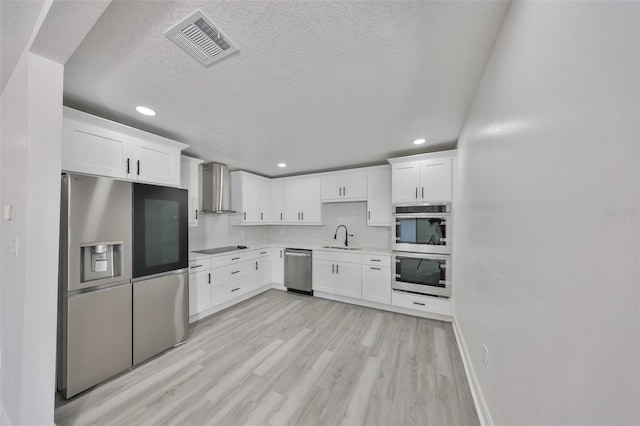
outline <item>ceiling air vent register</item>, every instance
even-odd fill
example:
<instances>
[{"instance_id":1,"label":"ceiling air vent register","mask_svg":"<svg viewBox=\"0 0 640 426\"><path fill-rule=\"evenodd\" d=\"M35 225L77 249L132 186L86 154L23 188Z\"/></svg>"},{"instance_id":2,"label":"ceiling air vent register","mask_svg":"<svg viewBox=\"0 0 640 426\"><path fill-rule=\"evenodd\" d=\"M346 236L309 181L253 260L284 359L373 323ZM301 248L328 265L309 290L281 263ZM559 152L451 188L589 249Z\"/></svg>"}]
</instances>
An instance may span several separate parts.
<instances>
[{"instance_id":1,"label":"ceiling air vent register","mask_svg":"<svg viewBox=\"0 0 640 426\"><path fill-rule=\"evenodd\" d=\"M196 11L176 25L165 32L166 36L175 43L205 66L209 65L239 50L224 33L218 29L206 15L200 9Z\"/></svg>"}]
</instances>

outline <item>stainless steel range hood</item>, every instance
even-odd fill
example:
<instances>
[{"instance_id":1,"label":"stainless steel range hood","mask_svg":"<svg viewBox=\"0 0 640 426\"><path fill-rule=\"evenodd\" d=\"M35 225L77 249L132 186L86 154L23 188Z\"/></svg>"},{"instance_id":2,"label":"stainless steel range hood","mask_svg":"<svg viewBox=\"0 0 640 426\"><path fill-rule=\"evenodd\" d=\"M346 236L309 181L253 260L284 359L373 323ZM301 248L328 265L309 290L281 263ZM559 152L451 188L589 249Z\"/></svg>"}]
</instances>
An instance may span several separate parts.
<instances>
[{"instance_id":1,"label":"stainless steel range hood","mask_svg":"<svg viewBox=\"0 0 640 426\"><path fill-rule=\"evenodd\" d=\"M237 213L231 209L230 193L231 189L230 173L226 165L214 162L206 163L200 165L200 196L201 204L200 209L202 213L211 213L226 214Z\"/></svg>"}]
</instances>

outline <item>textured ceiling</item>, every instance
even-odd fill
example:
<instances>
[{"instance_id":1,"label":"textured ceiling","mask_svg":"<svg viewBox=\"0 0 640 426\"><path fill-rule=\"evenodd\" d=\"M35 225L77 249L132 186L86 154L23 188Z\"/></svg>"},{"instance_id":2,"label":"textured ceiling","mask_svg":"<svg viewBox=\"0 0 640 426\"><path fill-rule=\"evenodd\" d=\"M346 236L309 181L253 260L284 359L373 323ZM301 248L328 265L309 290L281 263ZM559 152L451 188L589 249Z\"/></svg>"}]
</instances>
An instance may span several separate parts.
<instances>
[{"instance_id":1,"label":"textured ceiling","mask_svg":"<svg viewBox=\"0 0 640 426\"><path fill-rule=\"evenodd\" d=\"M65 66L64 104L190 144L187 152L206 160L224 162L234 169L243 169L269 176L342 168L349 166L382 163L389 157L454 146L467 110L509 4L505 2L393 1L333 2L329 1L113 1ZM199 7L241 50L206 69L164 36L164 31ZM147 105L157 110L157 116L149 118L136 114L136 105ZM416 151L411 143L416 138L426 138L428 142ZM278 169L277 162L289 163L287 169Z\"/></svg>"}]
</instances>

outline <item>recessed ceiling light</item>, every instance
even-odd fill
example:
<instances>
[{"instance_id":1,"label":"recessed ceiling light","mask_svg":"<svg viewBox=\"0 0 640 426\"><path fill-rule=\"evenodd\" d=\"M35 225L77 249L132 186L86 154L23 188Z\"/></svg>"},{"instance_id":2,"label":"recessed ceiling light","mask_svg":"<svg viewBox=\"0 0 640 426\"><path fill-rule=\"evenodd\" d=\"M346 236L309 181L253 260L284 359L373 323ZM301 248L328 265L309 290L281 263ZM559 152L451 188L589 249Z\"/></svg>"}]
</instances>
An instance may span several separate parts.
<instances>
[{"instance_id":1,"label":"recessed ceiling light","mask_svg":"<svg viewBox=\"0 0 640 426\"><path fill-rule=\"evenodd\" d=\"M413 144L418 145L425 143L427 141L424 139L418 139L413 141Z\"/></svg>"},{"instance_id":2,"label":"recessed ceiling light","mask_svg":"<svg viewBox=\"0 0 640 426\"><path fill-rule=\"evenodd\" d=\"M287 164L285 163L278 163L278 167L283 168L287 167Z\"/></svg>"},{"instance_id":3,"label":"recessed ceiling light","mask_svg":"<svg viewBox=\"0 0 640 426\"><path fill-rule=\"evenodd\" d=\"M136 109L139 113L148 116L155 116L156 114L157 113L153 110L147 107L141 106L137 106Z\"/></svg>"}]
</instances>

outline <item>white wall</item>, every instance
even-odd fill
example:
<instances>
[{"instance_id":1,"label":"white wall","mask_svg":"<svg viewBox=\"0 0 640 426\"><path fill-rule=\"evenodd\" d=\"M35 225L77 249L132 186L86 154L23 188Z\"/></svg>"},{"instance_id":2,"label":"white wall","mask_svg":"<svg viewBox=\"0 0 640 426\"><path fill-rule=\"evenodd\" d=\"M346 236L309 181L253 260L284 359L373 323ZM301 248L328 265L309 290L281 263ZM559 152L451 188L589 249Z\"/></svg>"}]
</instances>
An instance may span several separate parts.
<instances>
[{"instance_id":1,"label":"white wall","mask_svg":"<svg viewBox=\"0 0 640 426\"><path fill-rule=\"evenodd\" d=\"M32 53L24 53L7 84L0 99L2 106L1 185L1 205L13 205L13 219L1 222L2 245L0 252L1 264L1 326L2 368L0 372L0 392L3 408L2 422L9 424L42 425L53 423L55 376L55 358L59 221L62 96L63 66ZM17 257L8 250L9 241L17 242Z\"/></svg>"},{"instance_id":2,"label":"white wall","mask_svg":"<svg viewBox=\"0 0 640 426\"><path fill-rule=\"evenodd\" d=\"M457 318L492 419L497 424L640 424L640 68L640 4L636 2L539 2L517 1L512 4L471 107L458 144L458 196L457 203L458 267L456 281ZM484 368L482 344L489 348L489 369Z\"/></svg>"},{"instance_id":3,"label":"white wall","mask_svg":"<svg viewBox=\"0 0 640 426\"><path fill-rule=\"evenodd\" d=\"M273 225L259 226L237 226L232 224L237 222L232 215L201 214L197 228L189 228L190 250L221 246L241 244L248 245L265 242L281 243L302 243L320 245L342 245L344 241L344 229L340 229L337 241L333 239L337 225L344 224L354 236L349 238L350 245L378 248L390 248L390 227L370 227L366 225L366 202L350 202L346 203L322 203L322 221L324 225L318 226L277 226Z\"/></svg>"}]
</instances>

